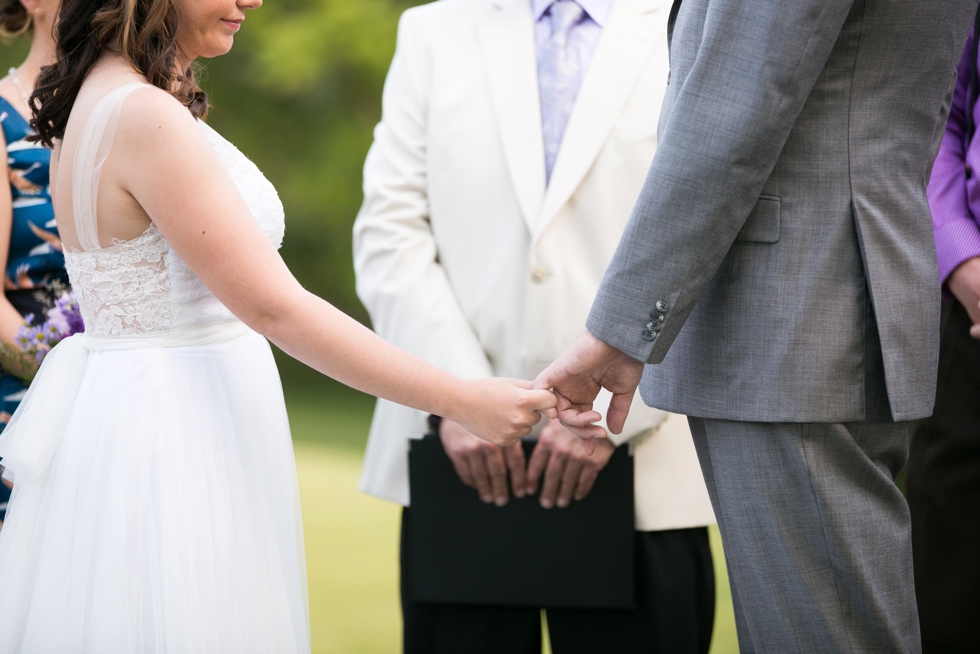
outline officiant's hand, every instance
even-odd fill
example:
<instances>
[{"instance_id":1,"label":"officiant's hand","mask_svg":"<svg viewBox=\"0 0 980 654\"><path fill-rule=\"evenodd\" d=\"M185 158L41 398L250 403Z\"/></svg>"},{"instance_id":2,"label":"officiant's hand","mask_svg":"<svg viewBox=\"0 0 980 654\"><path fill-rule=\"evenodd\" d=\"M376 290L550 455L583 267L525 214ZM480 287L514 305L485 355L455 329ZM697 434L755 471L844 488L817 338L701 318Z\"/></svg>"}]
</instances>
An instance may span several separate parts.
<instances>
[{"instance_id":1,"label":"officiant's hand","mask_svg":"<svg viewBox=\"0 0 980 654\"><path fill-rule=\"evenodd\" d=\"M616 448L607 440L596 441L594 453L586 448L585 441L556 421L552 420L546 425L530 458L527 471L527 494L536 493L543 472L544 479L539 500L542 507L549 509L555 506L566 508L573 499L582 500L589 494L600 471L606 466Z\"/></svg>"},{"instance_id":2,"label":"officiant's hand","mask_svg":"<svg viewBox=\"0 0 980 654\"><path fill-rule=\"evenodd\" d=\"M970 330L970 335L975 339L980 339L980 257L976 257L967 260L958 266L949 276L947 282L947 287L966 310L973 324Z\"/></svg>"},{"instance_id":3,"label":"officiant's hand","mask_svg":"<svg viewBox=\"0 0 980 654\"><path fill-rule=\"evenodd\" d=\"M445 450L462 482L468 486L477 490L483 503L505 506L509 499L508 484L508 472L515 497L520 498L525 495L526 482L525 471L526 462L521 442L506 446L497 446L480 439L473 435L457 423L445 419L441 422L439 435Z\"/></svg>"},{"instance_id":4,"label":"officiant's hand","mask_svg":"<svg viewBox=\"0 0 980 654\"><path fill-rule=\"evenodd\" d=\"M558 397L557 407L559 420L574 433L584 440L586 450L591 451L592 439L606 437L605 429L593 423L601 419L601 415L592 409L593 402L602 387L613 393L606 419L607 426L616 434L621 433L633 398L643 372L644 364L598 339L585 330L562 354L556 361L538 376L534 383L535 389L553 389Z\"/></svg>"}]
</instances>

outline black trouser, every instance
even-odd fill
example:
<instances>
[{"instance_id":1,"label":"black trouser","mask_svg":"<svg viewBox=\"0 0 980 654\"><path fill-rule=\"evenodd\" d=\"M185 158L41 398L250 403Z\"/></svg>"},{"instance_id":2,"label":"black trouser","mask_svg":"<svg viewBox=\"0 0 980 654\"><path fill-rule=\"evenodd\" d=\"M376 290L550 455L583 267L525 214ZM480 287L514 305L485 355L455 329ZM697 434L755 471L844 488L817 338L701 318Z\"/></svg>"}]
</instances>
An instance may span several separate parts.
<instances>
[{"instance_id":1,"label":"black trouser","mask_svg":"<svg viewBox=\"0 0 980 654\"><path fill-rule=\"evenodd\" d=\"M965 309L957 302L944 303L937 399L934 416L913 424L911 446L907 474L907 493L911 514L916 593L920 615L924 654L980 653L980 486L980 342L969 337L971 322Z\"/></svg>"},{"instance_id":2,"label":"black trouser","mask_svg":"<svg viewBox=\"0 0 980 654\"><path fill-rule=\"evenodd\" d=\"M706 527L665 531L636 533L636 609L632 611L574 609L546 609L553 654L689 654L707 654L711 641L715 602L714 572ZM411 554L408 546L409 512L406 508L402 523L401 554L401 585L405 654L541 654L540 610L525 608L491 607L415 603L410 599L408 571Z\"/></svg>"}]
</instances>

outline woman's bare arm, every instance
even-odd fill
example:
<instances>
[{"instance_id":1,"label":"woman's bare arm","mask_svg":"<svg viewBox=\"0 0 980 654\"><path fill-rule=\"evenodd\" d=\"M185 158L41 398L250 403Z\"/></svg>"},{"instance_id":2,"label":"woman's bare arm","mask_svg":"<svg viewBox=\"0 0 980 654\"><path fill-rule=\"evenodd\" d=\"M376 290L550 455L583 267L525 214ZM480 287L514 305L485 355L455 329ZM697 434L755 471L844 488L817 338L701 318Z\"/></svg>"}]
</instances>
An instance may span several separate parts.
<instances>
[{"instance_id":1,"label":"woman's bare arm","mask_svg":"<svg viewBox=\"0 0 980 654\"><path fill-rule=\"evenodd\" d=\"M7 265L12 234L13 222L12 194L9 181L11 172L5 157L0 169L3 174L3 178L0 182L0 285L5 279L5 272ZM19 313L8 300L0 286L0 340L14 346L17 333L24 320ZM0 151L5 153L7 144L3 133L0 129Z\"/></svg>"},{"instance_id":2,"label":"woman's bare arm","mask_svg":"<svg viewBox=\"0 0 980 654\"><path fill-rule=\"evenodd\" d=\"M527 434L543 412L553 417L555 400L550 392L523 390L531 384L497 379L462 381L383 341L369 330L300 286L252 217L246 205L199 125L182 106L162 91L148 89L134 92L125 104L113 149L103 177L102 188L131 194L185 262L236 316L294 357L329 376L362 391L454 420L481 437L496 443L510 443Z\"/></svg>"}]
</instances>

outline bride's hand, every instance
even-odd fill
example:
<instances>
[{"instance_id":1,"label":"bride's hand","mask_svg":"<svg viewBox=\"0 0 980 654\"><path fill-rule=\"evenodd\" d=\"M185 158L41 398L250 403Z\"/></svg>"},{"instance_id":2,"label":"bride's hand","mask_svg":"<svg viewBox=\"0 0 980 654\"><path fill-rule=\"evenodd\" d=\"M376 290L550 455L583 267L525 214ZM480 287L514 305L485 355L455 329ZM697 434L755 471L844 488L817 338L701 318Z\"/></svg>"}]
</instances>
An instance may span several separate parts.
<instances>
[{"instance_id":1,"label":"bride's hand","mask_svg":"<svg viewBox=\"0 0 980 654\"><path fill-rule=\"evenodd\" d=\"M490 378L463 381L460 396L461 400L446 417L466 428L469 432L488 442L503 446L511 445L530 433L543 415L553 418L557 415L555 407L557 399L551 391L531 390L531 382L520 380Z\"/></svg>"}]
</instances>

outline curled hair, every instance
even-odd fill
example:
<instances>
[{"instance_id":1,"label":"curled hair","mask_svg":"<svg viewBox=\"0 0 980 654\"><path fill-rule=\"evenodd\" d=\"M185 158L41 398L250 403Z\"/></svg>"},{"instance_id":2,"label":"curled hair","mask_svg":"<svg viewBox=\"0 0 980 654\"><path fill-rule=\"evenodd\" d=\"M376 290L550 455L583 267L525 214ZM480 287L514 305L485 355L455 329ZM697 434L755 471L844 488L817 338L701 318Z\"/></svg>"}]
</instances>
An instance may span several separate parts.
<instances>
[{"instance_id":1,"label":"curled hair","mask_svg":"<svg viewBox=\"0 0 980 654\"><path fill-rule=\"evenodd\" d=\"M63 138L72 107L85 78L102 56L108 53L118 53L153 85L168 92L185 106L196 118L205 118L208 108L207 96L197 84L193 69L181 70L176 41L179 24L179 13L175 0L63 0L55 30L58 57L54 64L42 68L30 101L34 116L31 124L37 133L36 140L50 148L54 140Z\"/></svg>"},{"instance_id":2,"label":"curled hair","mask_svg":"<svg viewBox=\"0 0 980 654\"><path fill-rule=\"evenodd\" d=\"M29 30L32 24L31 16L20 0L0 0L0 37L14 37L23 34Z\"/></svg>"}]
</instances>

